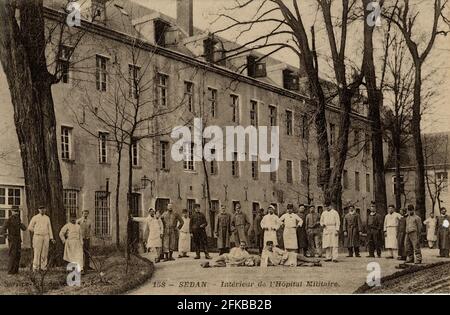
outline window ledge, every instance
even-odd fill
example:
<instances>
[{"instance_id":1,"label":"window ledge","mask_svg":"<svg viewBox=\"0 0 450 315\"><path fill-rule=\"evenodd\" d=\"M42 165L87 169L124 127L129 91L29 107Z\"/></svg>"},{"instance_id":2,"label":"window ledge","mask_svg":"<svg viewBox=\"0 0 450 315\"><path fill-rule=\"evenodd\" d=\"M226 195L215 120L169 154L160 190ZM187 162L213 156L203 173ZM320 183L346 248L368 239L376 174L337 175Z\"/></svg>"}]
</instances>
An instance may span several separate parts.
<instances>
[{"instance_id":1,"label":"window ledge","mask_svg":"<svg viewBox=\"0 0 450 315\"><path fill-rule=\"evenodd\" d=\"M75 159L62 159L62 161L70 164L75 164Z\"/></svg>"}]
</instances>

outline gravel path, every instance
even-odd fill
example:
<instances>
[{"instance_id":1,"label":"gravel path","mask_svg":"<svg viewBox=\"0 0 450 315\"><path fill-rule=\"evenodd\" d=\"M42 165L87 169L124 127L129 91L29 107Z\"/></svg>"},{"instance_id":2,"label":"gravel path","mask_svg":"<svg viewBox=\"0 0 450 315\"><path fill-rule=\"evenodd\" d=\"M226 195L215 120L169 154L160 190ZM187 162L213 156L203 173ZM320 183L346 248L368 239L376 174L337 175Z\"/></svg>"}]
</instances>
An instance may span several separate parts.
<instances>
[{"instance_id":1,"label":"gravel path","mask_svg":"<svg viewBox=\"0 0 450 315\"><path fill-rule=\"evenodd\" d=\"M400 263L396 260L381 258L366 258L367 253L362 253L363 258L353 258L341 257L338 263L325 262L322 267L271 267L263 269L259 267L245 267L201 268L200 263L204 259L198 260L191 258L177 259L176 261L159 263L156 266L153 278L143 286L130 292L130 294L144 295L159 294L192 294L196 295L209 294L317 294L325 293L330 294L351 294L365 282L368 274L367 265L372 261L380 263L382 277L398 272L396 267ZM423 249L424 263L434 263L442 260L436 258L437 250ZM191 257L195 255L191 253Z\"/></svg>"}]
</instances>

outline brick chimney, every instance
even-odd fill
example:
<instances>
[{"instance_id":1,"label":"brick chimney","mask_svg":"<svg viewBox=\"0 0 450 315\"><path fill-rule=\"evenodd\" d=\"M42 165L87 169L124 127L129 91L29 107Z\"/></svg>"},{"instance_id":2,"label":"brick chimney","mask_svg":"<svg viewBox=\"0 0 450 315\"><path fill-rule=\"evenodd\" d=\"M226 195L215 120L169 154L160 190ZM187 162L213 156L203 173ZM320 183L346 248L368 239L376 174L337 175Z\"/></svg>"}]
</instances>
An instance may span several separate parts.
<instances>
[{"instance_id":1,"label":"brick chimney","mask_svg":"<svg viewBox=\"0 0 450 315\"><path fill-rule=\"evenodd\" d=\"M178 26L186 32L188 36L193 36L194 31L193 24L193 0L177 0L177 22Z\"/></svg>"}]
</instances>

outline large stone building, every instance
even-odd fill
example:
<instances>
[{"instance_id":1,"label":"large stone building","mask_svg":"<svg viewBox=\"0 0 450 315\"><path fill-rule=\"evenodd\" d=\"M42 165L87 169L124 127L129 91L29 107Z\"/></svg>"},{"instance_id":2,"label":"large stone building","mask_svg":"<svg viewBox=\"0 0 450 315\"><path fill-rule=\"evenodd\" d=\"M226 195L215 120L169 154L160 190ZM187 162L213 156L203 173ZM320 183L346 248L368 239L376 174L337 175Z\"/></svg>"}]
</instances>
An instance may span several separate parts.
<instances>
[{"instance_id":1,"label":"large stone building","mask_svg":"<svg viewBox=\"0 0 450 315\"><path fill-rule=\"evenodd\" d=\"M88 209L95 224L95 242L114 243L117 228L116 217L120 223L119 231L120 239L124 240L128 208L127 204L128 162L132 160L133 214L142 215L150 206L163 211L170 201L177 210L185 208L191 210L195 203L200 203L210 223L207 231L210 235L215 212L224 204L230 212L239 201L251 221L258 208L274 204L281 213L288 204L313 203L322 204L322 195L316 179L317 151L314 126L312 122L313 104L308 95L301 65L297 67L250 50L233 58L222 51L237 45L193 28L192 0L178 1L176 20L128 1L84 1L83 16L96 16L93 22L84 21L80 28L67 28L61 43L56 35L64 17L62 1L45 1L49 40L48 58L50 71L57 69L62 79L53 88L66 211L80 214L81 210ZM174 161L171 157L171 148L175 141L169 134L177 126L186 126L195 129L192 123L194 117L202 119L205 126L215 125L225 130L225 126L279 126L280 157L278 171L270 173L260 172L261 161L251 161L248 152L242 156L246 161ZM36 209L26 209L24 181L20 158L20 152L13 121L13 111L5 78L2 71L0 77L0 224L9 214L8 208L16 204L23 208L22 217L27 221L27 213ZM373 198L369 124L364 103L355 100L350 137L350 149L343 176L343 201L365 209ZM327 111L330 145L335 146L338 133L339 110L331 101ZM125 139L122 153L121 178L118 213L115 206L117 178L118 140L122 135ZM136 108L139 112L132 143L128 141ZM208 194L212 202L212 210L208 209ZM129 159L128 144L132 145Z\"/></svg>"},{"instance_id":2,"label":"large stone building","mask_svg":"<svg viewBox=\"0 0 450 315\"><path fill-rule=\"evenodd\" d=\"M450 160L449 141L450 133L446 132L442 133L427 133L422 135L422 139L426 174L425 178L426 212L427 215L432 212L438 215L440 207L447 207L450 203L450 197L448 185L448 173L450 166ZM395 157L393 153L389 155L386 166L386 189L388 202L394 204L396 203L395 193L397 182L400 184L400 199L402 207L406 207L407 203L415 205L415 189L416 175L414 143L411 138L405 140L405 144L401 149L399 168L399 179L397 181Z\"/></svg>"}]
</instances>

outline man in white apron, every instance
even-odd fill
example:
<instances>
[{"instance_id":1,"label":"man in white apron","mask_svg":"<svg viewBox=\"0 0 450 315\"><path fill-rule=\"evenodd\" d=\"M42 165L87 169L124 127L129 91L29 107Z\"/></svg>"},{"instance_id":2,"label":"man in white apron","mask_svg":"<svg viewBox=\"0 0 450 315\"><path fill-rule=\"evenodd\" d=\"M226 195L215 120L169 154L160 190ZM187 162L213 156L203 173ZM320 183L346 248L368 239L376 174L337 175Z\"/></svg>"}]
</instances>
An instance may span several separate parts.
<instances>
[{"instance_id":1,"label":"man in white apron","mask_svg":"<svg viewBox=\"0 0 450 315\"><path fill-rule=\"evenodd\" d=\"M280 222L284 225L283 237L284 247L286 251L296 252L298 248L297 235L297 227L303 225L303 221L297 214L293 213L293 207L291 203L287 207L287 213L283 214L280 218Z\"/></svg>"},{"instance_id":2,"label":"man in white apron","mask_svg":"<svg viewBox=\"0 0 450 315\"><path fill-rule=\"evenodd\" d=\"M146 217L133 217L133 221L144 223L148 232L148 236L146 246L150 254L150 259L157 263L160 261L160 257L162 244L163 230L164 228L161 219L156 217L155 209L149 208L149 215Z\"/></svg>"},{"instance_id":3,"label":"man in white apron","mask_svg":"<svg viewBox=\"0 0 450 315\"><path fill-rule=\"evenodd\" d=\"M183 224L179 230L178 250L179 254L178 257L179 258L189 257L187 253L190 252L191 248L191 241L190 224L190 220L187 209L183 209L182 214Z\"/></svg>"},{"instance_id":4,"label":"man in white apron","mask_svg":"<svg viewBox=\"0 0 450 315\"><path fill-rule=\"evenodd\" d=\"M388 213L385 217L384 222L385 244L385 247L389 253L386 259L394 259L394 253L398 246L398 242L397 238L399 222L402 216L398 213L393 210L395 209L393 205L389 205L388 209Z\"/></svg>"},{"instance_id":5,"label":"man in white apron","mask_svg":"<svg viewBox=\"0 0 450 315\"><path fill-rule=\"evenodd\" d=\"M264 216L262 220L261 221L261 227L264 231L264 244L267 244L267 241L273 241L274 245L278 244L277 240L277 236L276 232L279 228L281 223L279 217L273 213L275 209L271 204L268 209L268 214Z\"/></svg>"},{"instance_id":6,"label":"man in white apron","mask_svg":"<svg viewBox=\"0 0 450 315\"><path fill-rule=\"evenodd\" d=\"M322 245L324 250L325 248L326 257L325 261L330 261L337 262L338 254L338 250L339 242L338 235L340 227L340 220L338 212L334 209L330 207L330 204L325 204L323 212L321 216L320 223L323 228L323 234Z\"/></svg>"}]
</instances>

